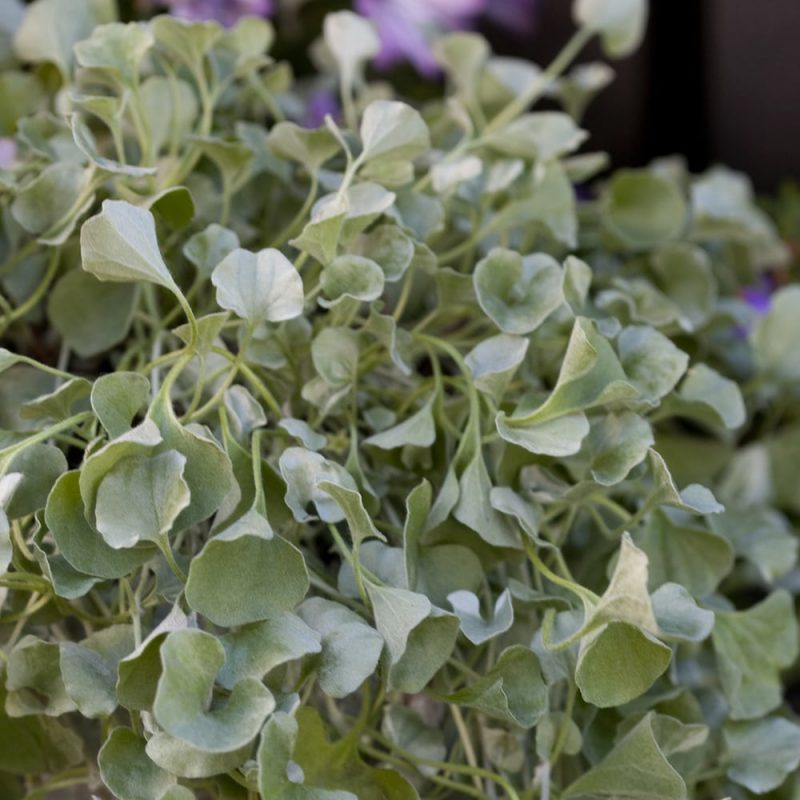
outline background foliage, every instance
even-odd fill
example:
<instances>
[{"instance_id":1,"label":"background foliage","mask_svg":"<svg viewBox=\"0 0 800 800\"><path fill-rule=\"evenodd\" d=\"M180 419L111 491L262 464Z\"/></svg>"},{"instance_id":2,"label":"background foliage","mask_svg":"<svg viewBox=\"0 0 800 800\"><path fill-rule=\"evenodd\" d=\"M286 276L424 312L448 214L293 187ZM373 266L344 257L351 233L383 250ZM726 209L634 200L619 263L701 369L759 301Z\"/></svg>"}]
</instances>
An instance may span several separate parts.
<instances>
[{"instance_id":1,"label":"background foliage","mask_svg":"<svg viewBox=\"0 0 800 800\"><path fill-rule=\"evenodd\" d=\"M15 131L15 153L2 173L0 574L2 649L0 776L3 797L54 798L60 789L123 800L500 798L603 797L651 798L796 796L800 730L791 707L798 651L796 556L800 289L787 283L789 251L742 176L721 168L690 176L676 159L609 174L604 155L585 150L580 115L606 74L599 65L570 66L595 35L611 59L636 48L648 13L642 0L576 0L574 35L548 69L493 55L477 33L452 33L432 50L446 77L445 98L413 107L364 72L381 45L369 22L347 11L326 17L315 57L338 92L341 111L309 128L311 91L270 55L274 31L265 19L244 18L231 28L165 17L121 25L107 0L38 0L25 9L3 5L5 132ZM778 220L786 233L794 229L793 195L787 191ZM545 96L565 110L530 111Z\"/></svg>"}]
</instances>

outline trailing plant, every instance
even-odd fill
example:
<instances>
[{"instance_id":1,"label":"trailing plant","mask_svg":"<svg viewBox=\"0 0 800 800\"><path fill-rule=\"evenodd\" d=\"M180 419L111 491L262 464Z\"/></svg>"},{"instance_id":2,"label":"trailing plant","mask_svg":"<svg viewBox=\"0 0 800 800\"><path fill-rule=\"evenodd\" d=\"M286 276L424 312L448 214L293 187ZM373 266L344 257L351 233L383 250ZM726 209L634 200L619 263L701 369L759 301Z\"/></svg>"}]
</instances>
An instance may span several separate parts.
<instances>
[{"instance_id":1,"label":"trailing plant","mask_svg":"<svg viewBox=\"0 0 800 800\"><path fill-rule=\"evenodd\" d=\"M800 288L788 285L755 305L741 291L786 260L786 250L743 177L721 168L691 176L677 159L608 174L604 155L582 151L581 111L609 73L599 65L570 66L592 38L614 59L635 50L647 20L644 0L576 0L574 35L548 68L494 55L476 33L448 34L435 49L448 81L444 99L417 110L365 76L378 42L369 23L347 11L327 17L320 53L338 82L343 115L314 130L299 126L306 100L285 66L268 56L274 33L268 22L247 17L231 29L161 16L145 23L118 24L105 0L36 0L11 25L14 63L1 78L19 155L2 175L0 523L1 666L0 783L3 798L48 798L72 786L80 797L362 800L423 798L715 798L797 794L800 731L789 701L797 699L796 555ZM545 96L566 110L530 111Z\"/></svg>"}]
</instances>

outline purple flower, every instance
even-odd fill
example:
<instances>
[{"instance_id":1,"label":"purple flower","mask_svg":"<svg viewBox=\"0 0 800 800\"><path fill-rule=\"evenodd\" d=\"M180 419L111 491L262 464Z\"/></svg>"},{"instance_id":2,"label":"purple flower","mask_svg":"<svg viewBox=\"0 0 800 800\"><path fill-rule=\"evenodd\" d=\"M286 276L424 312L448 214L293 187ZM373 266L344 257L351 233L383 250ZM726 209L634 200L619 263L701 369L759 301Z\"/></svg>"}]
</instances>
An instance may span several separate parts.
<instances>
[{"instance_id":1,"label":"purple flower","mask_svg":"<svg viewBox=\"0 0 800 800\"><path fill-rule=\"evenodd\" d=\"M757 283L740 289L740 297L759 315L764 315L769 312L771 304L771 297L776 288L773 278L767 274L762 274L759 278Z\"/></svg>"},{"instance_id":2,"label":"purple flower","mask_svg":"<svg viewBox=\"0 0 800 800\"><path fill-rule=\"evenodd\" d=\"M305 127L312 128L317 128L323 125L325 121L325 117L329 115L335 119L340 115L340 108L338 100L335 93L329 89L317 89L311 93L307 106L305 119L303 121Z\"/></svg>"},{"instance_id":3,"label":"purple flower","mask_svg":"<svg viewBox=\"0 0 800 800\"><path fill-rule=\"evenodd\" d=\"M380 68L387 68L401 61L409 60L422 75L433 76L440 71L432 51L432 42L437 36L446 31L470 28L483 11L489 0L355 0L355 8L360 14L371 19L376 26L381 42L381 50L374 63Z\"/></svg>"},{"instance_id":4,"label":"purple flower","mask_svg":"<svg viewBox=\"0 0 800 800\"><path fill-rule=\"evenodd\" d=\"M507 30L517 36L526 36L532 34L536 28L536 13L539 0L492 0L486 3L483 16L491 23Z\"/></svg>"},{"instance_id":5,"label":"purple flower","mask_svg":"<svg viewBox=\"0 0 800 800\"><path fill-rule=\"evenodd\" d=\"M257 16L262 17L269 16L273 10L272 0L162 0L173 16L192 21L198 21L215 20L228 27L233 26L244 16Z\"/></svg>"},{"instance_id":6,"label":"purple flower","mask_svg":"<svg viewBox=\"0 0 800 800\"><path fill-rule=\"evenodd\" d=\"M0 168L4 169L8 169L12 167L16 158L17 148L15 140L11 138L3 137L0 140Z\"/></svg>"}]
</instances>

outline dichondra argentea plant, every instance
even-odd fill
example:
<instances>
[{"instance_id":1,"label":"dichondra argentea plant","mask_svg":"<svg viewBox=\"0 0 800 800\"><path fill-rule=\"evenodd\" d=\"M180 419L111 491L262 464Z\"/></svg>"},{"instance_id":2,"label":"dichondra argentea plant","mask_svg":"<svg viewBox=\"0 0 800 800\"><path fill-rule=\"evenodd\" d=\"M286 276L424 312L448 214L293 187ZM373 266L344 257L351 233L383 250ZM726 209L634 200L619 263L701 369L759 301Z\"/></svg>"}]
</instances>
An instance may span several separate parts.
<instances>
[{"instance_id":1,"label":"dichondra argentea plant","mask_svg":"<svg viewBox=\"0 0 800 800\"><path fill-rule=\"evenodd\" d=\"M443 98L415 108L366 75L378 41L369 23L346 10L326 17L318 58L339 90L342 114L315 130L300 126L308 93L270 53L274 29L265 21L247 17L230 29L164 17L122 25L99 0L35 0L17 21L2 83L16 127L17 160L1 173L0 362L0 795L42 800L72 786L77 796L142 800L334 800L646 798L796 797L800 731L789 701L797 698L797 477L800 460L800 288L785 285L763 311L741 300L741 290L786 260L786 251L744 177L720 167L692 176L677 158L609 174L604 155L584 151L583 108L610 76L609 66L572 64L595 37L611 59L636 49L647 21L645 0L575 0L575 34L548 68L494 55L477 33L450 33L435 48L446 78Z\"/></svg>"}]
</instances>

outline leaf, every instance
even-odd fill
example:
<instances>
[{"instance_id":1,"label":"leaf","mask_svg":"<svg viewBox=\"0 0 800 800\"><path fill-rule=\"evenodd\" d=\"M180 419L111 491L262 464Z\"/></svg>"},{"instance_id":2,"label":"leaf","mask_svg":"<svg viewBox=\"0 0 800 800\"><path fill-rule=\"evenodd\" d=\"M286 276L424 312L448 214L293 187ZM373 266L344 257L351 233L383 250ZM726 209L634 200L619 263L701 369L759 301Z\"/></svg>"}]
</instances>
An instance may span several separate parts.
<instances>
[{"instance_id":1,"label":"leaf","mask_svg":"<svg viewBox=\"0 0 800 800\"><path fill-rule=\"evenodd\" d=\"M366 539L373 537L386 542L385 536L378 531L365 508L362 496L360 492L330 481L322 481L318 483L319 489L331 496L340 508L347 522L353 543L357 547Z\"/></svg>"},{"instance_id":2,"label":"leaf","mask_svg":"<svg viewBox=\"0 0 800 800\"><path fill-rule=\"evenodd\" d=\"M157 241L154 218L150 212L123 201L104 200L101 213L86 221L81 230L81 256L83 269L101 280L119 282L150 282L164 287L173 292L179 291L161 255Z\"/></svg>"},{"instance_id":3,"label":"leaf","mask_svg":"<svg viewBox=\"0 0 800 800\"><path fill-rule=\"evenodd\" d=\"M654 613L661 635L689 641L702 641L708 637L714 625L714 612L699 608L687 590L678 583L663 583L651 598Z\"/></svg>"},{"instance_id":4,"label":"leaf","mask_svg":"<svg viewBox=\"0 0 800 800\"><path fill-rule=\"evenodd\" d=\"M562 271L555 259L545 254L535 254L524 258L515 252L501 248L494 248L487 257L478 262L473 277L476 294L481 308L505 334L528 334L538 328L545 319L563 303L562 280Z\"/></svg>"},{"instance_id":5,"label":"leaf","mask_svg":"<svg viewBox=\"0 0 800 800\"><path fill-rule=\"evenodd\" d=\"M617 341L620 362L631 383L638 389L644 401L651 405L655 405L674 388L686 370L688 363L688 356L674 345L668 338L652 328L645 326L630 326L623 329Z\"/></svg>"},{"instance_id":6,"label":"leaf","mask_svg":"<svg viewBox=\"0 0 800 800\"><path fill-rule=\"evenodd\" d=\"M130 548L142 541L149 541L162 546L181 512L189 505L191 497L189 488L183 476L187 459L174 449L154 456L136 456L121 459L105 473L98 486L95 507L96 528L113 549Z\"/></svg>"},{"instance_id":7,"label":"leaf","mask_svg":"<svg viewBox=\"0 0 800 800\"><path fill-rule=\"evenodd\" d=\"M389 283L396 282L402 279L413 260L415 252L414 243L402 229L395 225L389 224L380 224L371 229L368 233L363 234L354 242L354 251L359 255L367 257L377 263L384 275L385 281Z\"/></svg>"},{"instance_id":8,"label":"leaf","mask_svg":"<svg viewBox=\"0 0 800 800\"><path fill-rule=\"evenodd\" d=\"M61 553L70 565L80 572L106 579L116 579L129 574L152 557L156 551L153 547L120 550L110 547L99 533L87 522L84 506L79 487L79 472L73 471L64 474L57 480L48 498L45 513L46 525L52 534Z\"/></svg>"},{"instance_id":9,"label":"leaf","mask_svg":"<svg viewBox=\"0 0 800 800\"><path fill-rule=\"evenodd\" d=\"M479 449L463 472L459 480L459 496L452 513L455 519L475 531L483 540L496 547L504 547L517 548L521 547L519 537L506 518L492 507L490 496L492 485L482 453Z\"/></svg>"},{"instance_id":10,"label":"leaf","mask_svg":"<svg viewBox=\"0 0 800 800\"><path fill-rule=\"evenodd\" d=\"M578 25L584 26L600 35L604 51L611 58L621 58L631 54L638 48L644 36L648 13L648 3L644 0L575 0L573 4L573 17Z\"/></svg>"},{"instance_id":11,"label":"leaf","mask_svg":"<svg viewBox=\"0 0 800 800\"><path fill-rule=\"evenodd\" d=\"M120 371L104 375L95 380L91 392L91 401L92 409L111 438L122 436L130 430L132 421L147 402L150 388L150 384L146 377L137 373Z\"/></svg>"},{"instance_id":12,"label":"leaf","mask_svg":"<svg viewBox=\"0 0 800 800\"><path fill-rule=\"evenodd\" d=\"M253 323L265 321L278 322L294 318L302 314L304 299L302 279L290 261L278 250L269 248L256 253L237 249L228 254L214 270L210 279L217 290L217 301L221 308L233 311L241 318Z\"/></svg>"},{"instance_id":13,"label":"leaf","mask_svg":"<svg viewBox=\"0 0 800 800\"><path fill-rule=\"evenodd\" d=\"M63 642L60 647L60 668L66 691L76 704L81 714L86 717L108 717L117 708L116 687L118 662L134 649L134 639L132 627L125 625L114 625L96 632L79 643Z\"/></svg>"},{"instance_id":14,"label":"leaf","mask_svg":"<svg viewBox=\"0 0 800 800\"><path fill-rule=\"evenodd\" d=\"M292 760L298 739L298 725L296 720L288 714L280 711L274 714L263 728L257 754L258 766L258 785L261 795L276 800L358 800L357 796L345 791L332 791L305 786L302 771L297 775L297 766ZM292 765L296 768L289 773Z\"/></svg>"},{"instance_id":15,"label":"leaf","mask_svg":"<svg viewBox=\"0 0 800 800\"><path fill-rule=\"evenodd\" d=\"M73 378L64 382L53 391L30 400L23 404L19 412L21 417L39 423L51 424L63 421L76 414L89 409L87 402L91 388L91 384L83 378Z\"/></svg>"},{"instance_id":16,"label":"leaf","mask_svg":"<svg viewBox=\"0 0 800 800\"><path fill-rule=\"evenodd\" d=\"M330 385L336 387L346 386L355 381L359 360L359 338L357 333L348 328L331 326L322 329L314 339L311 346L311 354L314 365L320 376Z\"/></svg>"},{"instance_id":17,"label":"leaf","mask_svg":"<svg viewBox=\"0 0 800 800\"><path fill-rule=\"evenodd\" d=\"M711 262L705 251L696 246L682 243L665 247L653 256L653 265L661 289L671 298L682 313L680 321L683 328L690 331L695 330L709 318L717 301L717 283L713 273Z\"/></svg>"},{"instance_id":18,"label":"leaf","mask_svg":"<svg viewBox=\"0 0 800 800\"><path fill-rule=\"evenodd\" d=\"M134 285L106 283L81 270L70 270L59 279L49 294L47 306L50 321L69 347L82 357L90 357L106 351L123 341L128 334L139 295L138 287Z\"/></svg>"},{"instance_id":19,"label":"leaf","mask_svg":"<svg viewBox=\"0 0 800 800\"><path fill-rule=\"evenodd\" d=\"M793 664L799 653L797 625L791 596L784 590L777 590L759 603L744 611L718 611L712 635L712 642L717 658L720 682L729 706L729 718L735 720L755 719L766 714L780 705L782 698L780 671Z\"/></svg>"},{"instance_id":20,"label":"leaf","mask_svg":"<svg viewBox=\"0 0 800 800\"><path fill-rule=\"evenodd\" d=\"M11 519L24 517L45 507L49 494L58 478L67 470L68 465L65 456L56 446L42 443L29 446L9 461L4 478L7 479L16 473L17 477L11 495L5 500L5 509Z\"/></svg>"},{"instance_id":21,"label":"leaf","mask_svg":"<svg viewBox=\"0 0 800 800\"><path fill-rule=\"evenodd\" d=\"M321 488L320 484L324 482L334 483L354 491L358 491L355 482L348 472L338 464L325 458L319 454L299 447L289 447L280 455L279 468L286 485L285 501L298 522L304 522L314 519L306 510L309 503L313 503L317 513L324 522L335 523L342 521L345 516L339 505L330 494Z\"/></svg>"},{"instance_id":22,"label":"leaf","mask_svg":"<svg viewBox=\"0 0 800 800\"><path fill-rule=\"evenodd\" d=\"M719 426L726 429L735 430L744 424L747 415L739 386L733 381L724 377L703 363L693 366L689 369L676 396L667 407L674 408L677 414L693 419L710 426Z\"/></svg>"},{"instance_id":23,"label":"leaf","mask_svg":"<svg viewBox=\"0 0 800 800\"><path fill-rule=\"evenodd\" d=\"M722 730L726 753L727 777L757 794L763 794L778 788L800 764L800 727L786 719L775 716L749 722L728 722Z\"/></svg>"},{"instance_id":24,"label":"leaf","mask_svg":"<svg viewBox=\"0 0 800 800\"><path fill-rule=\"evenodd\" d=\"M94 194L88 190L90 175L81 164L65 161L49 165L18 192L11 206L11 211L14 218L26 231L37 236L45 244L60 245L71 235L78 220L93 203Z\"/></svg>"},{"instance_id":25,"label":"leaf","mask_svg":"<svg viewBox=\"0 0 800 800\"><path fill-rule=\"evenodd\" d=\"M685 226L687 211L686 203L678 187L669 179L651 171L643 170L624 170L616 173L609 185L605 199L605 220L610 229L632 248L647 248L665 243L678 237ZM611 2L632 2L641 3L641 0L582 0L586 3L607 5Z\"/></svg>"},{"instance_id":26,"label":"leaf","mask_svg":"<svg viewBox=\"0 0 800 800\"><path fill-rule=\"evenodd\" d=\"M645 459L654 440L650 425L641 417L634 413L625 411L618 414L607 414L593 424L587 441L587 445L591 454L591 474L596 483L605 486L610 486L618 483L625 479L630 471Z\"/></svg>"},{"instance_id":27,"label":"leaf","mask_svg":"<svg viewBox=\"0 0 800 800\"><path fill-rule=\"evenodd\" d=\"M145 751L146 742L127 727L118 727L113 730L103 745L98 755L98 762L103 783L121 800L141 800L145 798L161 798L168 789L176 784L175 776L157 766L150 759Z\"/></svg>"},{"instance_id":28,"label":"leaf","mask_svg":"<svg viewBox=\"0 0 800 800\"><path fill-rule=\"evenodd\" d=\"M498 597L494 607L493 613L489 619L484 620L480 611L480 603L478 598L474 593L466 591L453 592L447 597L454 612L459 619L462 633L475 645L479 645L507 631L513 623L514 617L510 591L506 589Z\"/></svg>"},{"instance_id":29,"label":"leaf","mask_svg":"<svg viewBox=\"0 0 800 800\"><path fill-rule=\"evenodd\" d=\"M267 141L270 149L280 159L294 161L302 165L312 174L318 172L321 166L339 151L340 145L329 129L325 126L315 129L304 128L292 122L281 121L271 128ZM325 24L329 25L328 21L332 15L327 15Z\"/></svg>"},{"instance_id":30,"label":"leaf","mask_svg":"<svg viewBox=\"0 0 800 800\"><path fill-rule=\"evenodd\" d=\"M284 611L263 621L241 627L237 630L223 635L220 639L225 650L225 662L217 678L219 685L231 690L241 679L249 677L261 680L275 668L287 662L296 660L308 655L316 655L322 651L320 634L308 625L297 615Z\"/></svg>"},{"instance_id":31,"label":"leaf","mask_svg":"<svg viewBox=\"0 0 800 800\"><path fill-rule=\"evenodd\" d=\"M447 701L478 709L492 717L523 728L532 728L547 711L547 691L541 676L538 659L532 651L520 645L515 645L503 651L490 671L471 686L449 696Z\"/></svg>"},{"instance_id":32,"label":"leaf","mask_svg":"<svg viewBox=\"0 0 800 800\"><path fill-rule=\"evenodd\" d=\"M800 377L800 357L791 344L800 333L800 287L788 286L777 291L771 296L769 312L757 321L751 332L751 340L757 365L760 371L773 380L780 382L788 382L797 381Z\"/></svg>"},{"instance_id":33,"label":"leaf","mask_svg":"<svg viewBox=\"0 0 800 800\"><path fill-rule=\"evenodd\" d=\"M185 629L174 631L168 635L160 649L163 671L158 683L153 709L156 720L167 733L201 751L211 753L227 753L243 747L254 739L267 716L275 708L275 702L270 692L257 680L246 678L235 685L223 705L210 708L210 693L216 676L225 659L223 646L213 635L197 630Z\"/></svg>"},{"instance_id":34,"label":"leaf","mask_svg":"<svg viewBox=\"0 0 800 800\"><path fill-rule=\"evenodd\" d=\"M75 58L80 66L102 71L114 78L118 85L133 87L137 85L141 62L154 43L154 38L148 25L141 23L112 23L95 27L89 38L78 43L74 50Z\"/></svg>"},{"instance_id":35,"label":"leaf","mask_svg":"<svg viewBox=\"0 0 800 800\"><path fill-rule=\"evenodd\" d=\"M14 49L17 56L24 61L52 63L58 67L65 82L71 74L73 62L73 48L75 44L90 35L98 20L95 11L96 6L88 0L37 0L26 8L26 12L14 37Z\"/></svg>"},{"instance_id":36,"label":"leaf","mask_svg":"<svg viewBox=\"0 0 800 800\"><path fill-rule=\"evenodd\" d=\"M239 248L239 239L236 232L212 222L204 230L195 234L187 241L182 250L183 254L192 264L201 276L210 277L217 266L231 253Z\"/></svg>"},{"instance_id":37,"label":"leaf","mask_svg":"<svg viewBox=\"0 0 800 800\"><path fill-rule=\"evenodd\" d=\"M709 517L709 524L713 531L724 536L731 542L737 555L746 559L758 568L764 580L770 582L790 572L797 561L798 549L798 541L783 516L777 512L764 508L738 508Z\"/></svg>"},{"instance_id":38,"label":"leaf","mask_svg":"<svg viewBox=\"0 0 800 800\"><path fill-rule=\"evenodd\" d=\"M638 545L648 556L650 575L650 585L655 588L666 582L682 584L693 596L704 597L710 594L733 567L733 550L723 537L700 526L673 516L662 510L655 510L643 528L638 531L635 538Z\"/></svg>"},{"instance_id":39,"label":"leaf","mask_svg":"<svg viewBox=\"0 0 800 800\"><path fill-rule=\"evenodd\" d=\"M632 798L630 800L685 800L687 792L683 779L668 762L655 739L653 728L653 713L647 715L618 742L596 766L592 767L564 790L563 797L587 796Z\"/></svg>"},{"instance_id":40,"label":"leaf","mask_svg":"<svg viewBox=\"0 0 800 800\"><path fill-rule=\"evenodd\" d=\"M154 18L150 24L158 46L162 48L175 58L184 63L196 74L202 67L204 57L219 40L223 34L223 28L216 22L211 21L190 23L164 14Z\"/></svg>"},{"instance_id":41,"label":"leaf","mask_svg":"<svg viewBox=\"0 0 800 800\"><path fill-rule=\"evenodd\" d=\"M628 380L610 344L600 333L592 321L580 317L575 320L556 385L545 401L529 413L516 413L509 418L502 410L496 417L496 426L502 438L536 453L551 455L571 455L579 450L581 442L589 431L589 425L582 411L610 402L635 397L638 392Z\"/></svg>"},{"instance_id":42,"label":"leaf","mask_svg":"<svg viewBox=\"0 0 800 800\"><path fill-rule=\"evenodd\" d=\"M501 334L482 340L465 356L465 362L471 371L476 389L485 393L497 402L501 399L509 383L528 352L529 340L522 337Z\"/></svg>"},{"instance_id":43,"label":"leaf","mask_svg":"<svg viewBox=\"0 0 800 800\"><path fill-rule=\"evenodd\" d=\"M325 693L334 698L344 697L357 689L376 669L383 646L383 637L359 616L340 604L316 596L305 600L297 609L298 616L321 637L322 652L319 657L318 678L320 686Z\"/></svg>"},{"instance_id":44,"label":"leaf","mask_svg":"<svg viewBox=\"0 0 800 800\"><path fill-rule=\"evenodd\" d=\"M488 137L488 143L494 149L505 155L543 162L554 160L576 150L589 135L577 127L574 120L568 114L557 111L546 111L523 114L500 130Z\"/></svg>"},{"instance_id":45,"label":"leaf","mask_svg":"<svg viewBox=\"0 0 800 800\"><path fill-rule=\"evenodd\" d=\"M186 601L190 607L217 625L231 627L267 619L292 609L302 600L309 588L309 577L302 554L295 546L273 532L266 518L253 510L208 541L199 554L192 559L185 589Z\"/></svg>"},{"instance_id":46,"label":"leaf","mask_svg":"<svg viewBox=\"0 0 800 800\"><path fill-rule=\"evenodd\" d=\"M399 424L375 434L364 440L364 444L373 446L386 451L407 445L418 447L430 447L436 439L436 433L433 415L433 396L416 412Z\"/></svg>"},{"instance_id":47,"label":"leaf","mask_svg":"<svg viewBox=\"0 0 800 800\"><path fill-rule=\"evenodd\" d=\"M208 752L195 748L183 741L163 732L157 732L147 741L146 754L153 763L162 769L181 778L197 779L208 778L229 772L242 766L250 756L252 749L252 742L240 748L224 753Z\"/></svg>"},{"instance_id":48,"label":"leaf","mask_svg":"<svg viewBox=\"0 0 800 800\"><path fill-rule=\"evenodd\" d=\"M346 298L351 298L357 301L368 302L378 299L382 295L384 287L384 275L379 265L371 259L353 255L343 255L336 258L325 267L320 278L320 285L325 296L318 301L321 306L328 308L333 307Z\"/></svg>"},{"instance_id":49,"label":"leaf","mask_svg":"<svg viewBox=\"0 0 800 800\"><path fill-rule=\"evenodd\" d=\"M369 160L380 158L381 160L394 159L412 160L430 148L429 131L419 112L407 104L398 101L384 100L373 100L364 111L360 128L360 136L363 144L362 159Z\"/></svg>"},{"instance_id":50,"label":"leaf","mask_svg":"<svg viewBox=\"0 0 800 800\"><path fill-rule=\"evenodd\" d=\"M351 92L353 84L361 81L364 64L379 53L380 42L373 26L367 19L349 11L340 11L326 15L323 30L325 44L337 63L341 77L342 84L346 92Z\"/></svg>"},{"instance_id":51,"label":"leaf","mask_svg":"<svg viewBox=\"0 0 800 800\"><path fill-rule=\"evenodd\" d=\"M5 703L5 711L11 717L18 717L41 714L54 717L75 710L77 706L67 692L61 675L58 644L38 639L34 636L28 634L16 644L7 657L5 687L8 692Z\"/></svg>"}]
</instances>

